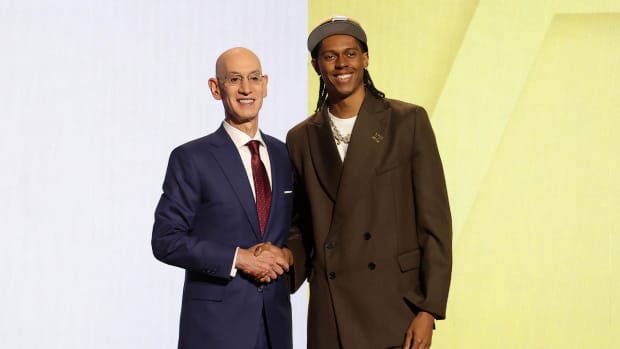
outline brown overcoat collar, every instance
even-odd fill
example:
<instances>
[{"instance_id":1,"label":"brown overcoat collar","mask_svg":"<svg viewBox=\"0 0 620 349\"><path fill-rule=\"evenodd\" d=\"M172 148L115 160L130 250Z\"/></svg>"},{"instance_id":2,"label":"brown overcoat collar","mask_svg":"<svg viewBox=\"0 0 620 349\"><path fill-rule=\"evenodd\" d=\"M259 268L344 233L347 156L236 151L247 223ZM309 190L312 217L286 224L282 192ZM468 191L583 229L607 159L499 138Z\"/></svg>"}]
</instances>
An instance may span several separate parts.
<instances>
[{"instance_id":1,"label":"brown overcoat collar","mask_svg":"<svg viewBox=\"0 0 620 349\"><path fill-rule=\"evenodd\" d=\"M344 202L344 205L350 205L355 197L368 187L370 179L374 176L376 167L381 158L390 113L385 101L374 96L367 90L366 96L358 114L354 127L344 163L340 159L328 119L327 105L323 107L314 117L308 130L309 143L312 160L318 177L325 191L334 202ZM336 211L343 205L338 204Z\"/></svg>"}]
</instances>

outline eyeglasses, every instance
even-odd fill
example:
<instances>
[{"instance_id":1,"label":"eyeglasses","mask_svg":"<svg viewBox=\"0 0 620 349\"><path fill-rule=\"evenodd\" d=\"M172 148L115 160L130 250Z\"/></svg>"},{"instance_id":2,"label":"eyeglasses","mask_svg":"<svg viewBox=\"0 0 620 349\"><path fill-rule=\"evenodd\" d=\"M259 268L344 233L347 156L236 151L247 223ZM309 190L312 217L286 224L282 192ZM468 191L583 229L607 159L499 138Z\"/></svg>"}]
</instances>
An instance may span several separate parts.
<instances>
[{"instance_id":1,"label":"eyeglasses","mask_svg":"<svg viewBox=\"0 0 620 349\"><path fill-rule=\"evenodd\" d=\"M264 76L259 72L254 72L245 77L239 74L231 74L223 78L223 83L232 86L238 86L242 84L244 79L247 79L250 85L256 85L260 84Z\"/></svg>"}]
</instances>

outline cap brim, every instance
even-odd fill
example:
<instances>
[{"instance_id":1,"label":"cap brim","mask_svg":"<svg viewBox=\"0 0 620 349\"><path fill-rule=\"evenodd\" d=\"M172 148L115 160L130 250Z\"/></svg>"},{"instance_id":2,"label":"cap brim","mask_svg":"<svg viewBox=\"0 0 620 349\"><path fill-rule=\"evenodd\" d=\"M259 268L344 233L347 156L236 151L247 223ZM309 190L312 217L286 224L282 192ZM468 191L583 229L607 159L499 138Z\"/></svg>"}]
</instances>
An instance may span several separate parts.
<instances>
[{"instance_id":1,"label":"cap brim","mask_svg":"<svg viewBox=\"0 0 620 349\"><path fill-rule=\"evenodd\" d=\"M365 44L367 44L367 39L364 30L356 23L346 20L334 20L322 24L316 27L310 34L307 41L307 45L309 52L312 52L321 41L327 37L340 34L353 36Z\"/></svg>"}]
</instances>

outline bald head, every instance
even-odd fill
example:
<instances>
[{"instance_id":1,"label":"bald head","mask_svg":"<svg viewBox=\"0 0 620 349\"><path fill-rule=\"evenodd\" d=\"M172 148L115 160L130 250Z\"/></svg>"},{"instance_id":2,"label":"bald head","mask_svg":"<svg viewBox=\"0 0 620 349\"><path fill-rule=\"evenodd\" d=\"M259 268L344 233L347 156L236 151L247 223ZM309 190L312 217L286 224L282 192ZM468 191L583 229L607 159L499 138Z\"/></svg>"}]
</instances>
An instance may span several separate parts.
<instances>
[{"instance_id":1,"label":"bald head","mask_svg":"<svg viewBox=\"0 0 620 349\"><path fill-rule=\"evenodd\" d=\"M234 69L241 69L245 68L252 70L262 71L260 61L256 55L249 49L241 47L236 47L225 51L218 58L216 62L216 75L219 79L223 79L228 73L238 73L238 71L232 71L232 66L234 62Z\"/></svg>"},{"instance_id":2,"label":"bald head","mask_svg":"<svg viewBox=\"0 0 620 349\"><path fill-rule=\"evenodd\" d=\"M258 114L262 106L263 100L267 95L267 87L268 77L262 74L261 64L257 56L251 51L245 48L236 47L223 52L216 61L216 77L209 78L209 85L213 97L217 100L221 100L225 110L225 121L249 135L253 138L258 128Z\"/></svg>"}]
</instances>

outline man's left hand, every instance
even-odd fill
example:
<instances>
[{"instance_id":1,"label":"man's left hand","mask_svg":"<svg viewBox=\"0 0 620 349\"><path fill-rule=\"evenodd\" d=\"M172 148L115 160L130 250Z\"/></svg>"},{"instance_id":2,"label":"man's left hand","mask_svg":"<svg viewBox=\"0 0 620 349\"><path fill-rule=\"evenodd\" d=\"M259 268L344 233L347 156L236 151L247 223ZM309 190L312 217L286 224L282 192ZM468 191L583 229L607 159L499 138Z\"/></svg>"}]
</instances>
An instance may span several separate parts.
<instances>
[{"instance_id":1,"label":"man's left hand","mask_svg":"<svg viewBox=\"0 0 620 349\"><path fill-rule=\"evenodd\" d=\"M414 318L411 322L406 332L405 341L402 349L427 349L431 346L434 317L429 313L421 311Z\"/></svg>"}]
</instances>

